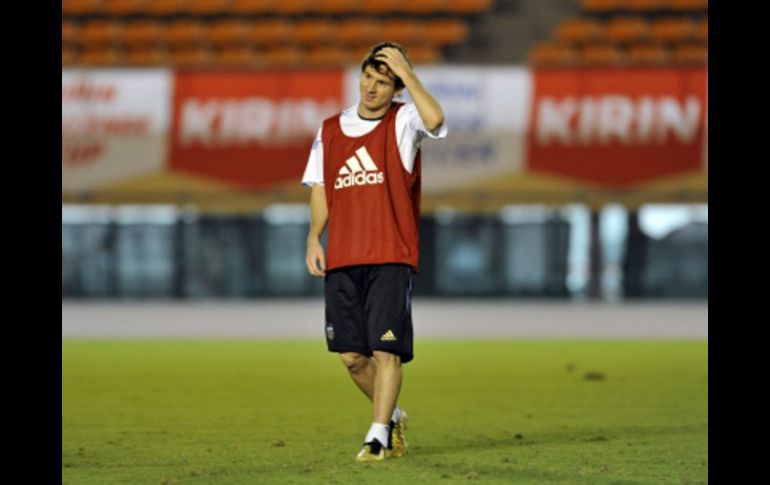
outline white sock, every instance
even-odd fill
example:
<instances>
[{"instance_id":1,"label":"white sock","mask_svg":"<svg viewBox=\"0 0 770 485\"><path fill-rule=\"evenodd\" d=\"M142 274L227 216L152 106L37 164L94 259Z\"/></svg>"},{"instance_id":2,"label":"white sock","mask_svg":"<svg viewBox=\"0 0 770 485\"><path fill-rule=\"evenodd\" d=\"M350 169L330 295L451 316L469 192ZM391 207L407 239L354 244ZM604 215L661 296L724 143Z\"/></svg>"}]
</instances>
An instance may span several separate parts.
<instances>
[{"instance_id":1,"label":"white sock","mask_svg":"<svg viewBox=\"0 0 770 485\"><path fill-rule=\"evenodd\" d=\"M398 422L401 416L401 410L400 408L397 404L394 408L393 413L391 417L391 421L396 422Z\"/></svg>"},{"instance_id":2,"label":"white sock","mask_svg":"<svg viewBox=\"0 0 770 485\"><path fill-rule=\"evenodd\" d=\"M375 438L383 445L388 446L389 426L385 424L373 422L368 432L364 441L365 443L369 443Z\"/></svg>"}]
</instances>

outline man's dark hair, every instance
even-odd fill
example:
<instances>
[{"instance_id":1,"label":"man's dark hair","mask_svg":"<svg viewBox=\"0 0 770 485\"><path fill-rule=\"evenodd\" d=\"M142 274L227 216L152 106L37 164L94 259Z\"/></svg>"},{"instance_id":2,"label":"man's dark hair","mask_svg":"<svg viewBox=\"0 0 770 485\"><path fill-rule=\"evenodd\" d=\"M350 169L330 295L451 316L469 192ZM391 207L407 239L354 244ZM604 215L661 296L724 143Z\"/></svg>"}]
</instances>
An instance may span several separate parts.
<instances>
[{"instance_id":1,"label":"man's dark hair","mask_svg":"<svg viewBox=\"0 0 770 485\"><path fill-rule=\"evenodd\" d=\"M390 47L398 49L403 55L411 67L412 65L411 61L408 56L406 48L399 44L394 42L381 42L372 47L371 49L364 59L361 65L361 72L364 72L367 66L372 66L378 73L383 65L389 72L390 70L386 63L376 58L375 57L379 51L385 48ZM397 91L404 88L405 86L402 80L394 74L394 82L395 90Z\"/></svg>"}]
</instances>

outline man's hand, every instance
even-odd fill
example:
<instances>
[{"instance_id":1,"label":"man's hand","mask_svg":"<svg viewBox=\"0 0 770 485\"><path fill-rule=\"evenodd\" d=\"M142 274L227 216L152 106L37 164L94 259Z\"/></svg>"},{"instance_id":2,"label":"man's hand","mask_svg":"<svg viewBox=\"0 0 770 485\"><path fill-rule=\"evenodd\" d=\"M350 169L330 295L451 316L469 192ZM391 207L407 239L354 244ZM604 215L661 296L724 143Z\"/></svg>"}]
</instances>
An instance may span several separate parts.
<instances>
[{"instance_id":1,"label":"man's hand","mask_svg":"<svg viewBox=\"0 0 770 485\"><path fill-rule=\"evenodd\" d=\"M387 47L382 49L375 55L375 59L386 63L386 64L395 75L403 80L414 72L403 55L398 49L391 47Z\"/></svg>"},{"instance_id":2,"label":"man's hand","mask_svg":"<svg viewBox=\"0 0 770 485\"><path fill-rule=\"evenodd\" d=\"M311 275L318 277L324 277L326 266L324 249L319 240L314 238L308 239L306 258L306 265Z\"/></svg>"}]
</instances>

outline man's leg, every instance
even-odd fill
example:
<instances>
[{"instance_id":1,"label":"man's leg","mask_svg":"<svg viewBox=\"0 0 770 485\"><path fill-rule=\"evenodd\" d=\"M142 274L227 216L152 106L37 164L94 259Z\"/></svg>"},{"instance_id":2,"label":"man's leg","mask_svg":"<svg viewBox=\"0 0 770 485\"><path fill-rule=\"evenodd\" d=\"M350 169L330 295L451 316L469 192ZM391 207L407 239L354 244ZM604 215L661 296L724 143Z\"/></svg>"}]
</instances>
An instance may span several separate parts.
<instances>
[{"instance_id":1,"label":"man's leg","mask_svg":"<svg viewBox=\"0 0 770 485\"><path fill-rule=\"evenodd\" d=\"M375 379L376 371L372 362L366 355L352 352L344 352L340 354L340 359L346 367L352 379L358 387L367 397L370 401L374 402L375 388Z\"/></svg>"},{"instance_id":2,"label":"man's leg","mask_svg":"<svg viewBox=\"0 0 770 485\"><path fill-rule=\"evenodd\" d=\"M374 351L373 353L377 368L376 370L374 384L374 402L373 422L378 423L389 423L400 392L402 380L402 373L401 360L400 356L389 352L379 351Z\"/></svg>"}]
</instances>

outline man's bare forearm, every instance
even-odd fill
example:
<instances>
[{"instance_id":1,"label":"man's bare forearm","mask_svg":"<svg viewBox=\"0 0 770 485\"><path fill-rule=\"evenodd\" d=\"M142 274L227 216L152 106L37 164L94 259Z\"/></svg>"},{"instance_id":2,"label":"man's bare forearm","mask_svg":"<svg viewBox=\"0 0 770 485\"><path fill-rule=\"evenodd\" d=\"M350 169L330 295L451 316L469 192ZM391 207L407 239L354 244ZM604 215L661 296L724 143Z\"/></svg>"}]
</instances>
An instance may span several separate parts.
<instances>
[{"instance_id":1,"label":"man's bare forearm","mask_svg":"<svg viewBox=\"0 0 770 485\"><path fill-rule=\"evenodd\" d=\"M427 130L432 132L443 124L444 120L444 113L438 101L430 94L416 75L412 72L402 78L403 82L416 106L424 125Z\"/></svg>"},{"instance_id":2,"label":"man's bare forearm","mask_svg":"<svg viewBox=\"0 0 770 485\"><path fill-rule=\"evenodd\" d=\"M310 228L308 236L308 241L320 241L322 235L326 227L328 219L328 211L324 185L317 184L312 187L311 192L310 213L311 211L310 224Z\"/></svg>"}]
</instances>

